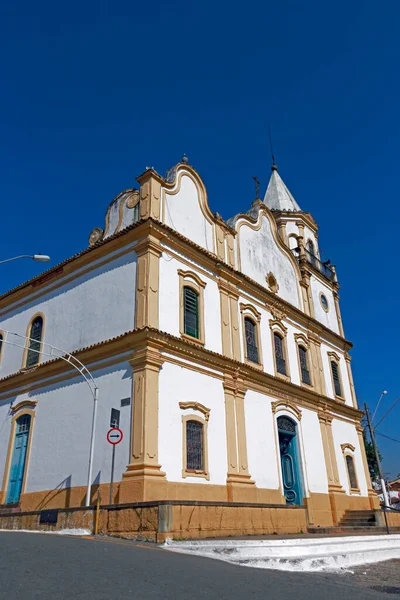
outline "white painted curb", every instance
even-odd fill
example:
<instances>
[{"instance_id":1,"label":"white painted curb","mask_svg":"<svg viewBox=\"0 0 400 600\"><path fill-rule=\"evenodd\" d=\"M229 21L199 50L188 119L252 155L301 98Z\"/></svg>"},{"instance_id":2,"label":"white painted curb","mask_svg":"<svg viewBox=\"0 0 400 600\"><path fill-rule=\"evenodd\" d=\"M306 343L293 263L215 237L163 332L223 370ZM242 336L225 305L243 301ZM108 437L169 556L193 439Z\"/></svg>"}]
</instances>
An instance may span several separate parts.
<instances>
[{"instance_id":1,"label":"white painted curb","mask_svg":"<svg viewBox=\"0 0 400 600\"><path fill-rule=\"evenodd\" d=\"M181 542L167 541L163 547L168 550L223 560L238 565L259 568L275 569L293 571L325 571L345 569L358 565L379 562L400 557L400 535L380 535L378 536L364 536L325 538L316 538L273 540L222 540Z\"/></svg>"}]
</instances>

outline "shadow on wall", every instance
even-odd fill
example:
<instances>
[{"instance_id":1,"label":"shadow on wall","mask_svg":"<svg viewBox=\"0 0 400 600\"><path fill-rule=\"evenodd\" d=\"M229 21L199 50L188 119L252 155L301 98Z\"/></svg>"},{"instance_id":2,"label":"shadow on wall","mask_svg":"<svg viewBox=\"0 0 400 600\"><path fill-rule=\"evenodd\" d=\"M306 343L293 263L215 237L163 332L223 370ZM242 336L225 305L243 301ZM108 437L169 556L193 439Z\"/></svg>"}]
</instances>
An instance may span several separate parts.
<instances>
[{"instance_id":1,"label":"shadow on wall","mask_svg":"<svg viewBox=\"0 0 400 600\"><path fill-rule=\"evenodd\" d=\"M45 507L56 497L61 494L65 493L65 507L68 508L70 507L71 495L71 485L72 479L71 474L62 481L53 490L49 491L34 509L35 510L41 510Z\"/></svg>"}]
</instances>

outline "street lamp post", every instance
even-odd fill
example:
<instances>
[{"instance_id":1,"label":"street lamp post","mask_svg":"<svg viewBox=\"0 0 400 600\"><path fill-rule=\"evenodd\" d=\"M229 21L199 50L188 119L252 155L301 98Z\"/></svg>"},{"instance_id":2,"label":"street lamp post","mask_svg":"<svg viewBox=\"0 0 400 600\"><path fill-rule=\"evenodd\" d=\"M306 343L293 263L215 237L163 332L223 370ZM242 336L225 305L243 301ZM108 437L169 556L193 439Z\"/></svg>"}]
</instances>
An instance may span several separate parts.
<instances>
[{"instance_id":1,"label":"street lamp post","mask_svg":"<svg viewBox=\"0 0 400 600\"><path fill-rule=\"evenodd\" d=\"M0 265L1 264L9 262L20 259L28 258L32 259L37 262L46 262L50 261L50 256L46 255L38 254L34 254L36 255L22 255L3 260L0 261Z\"/></svg>"},{"instance_id":2,"label":"street lamp post","mask_svg":"<svg viewBox=\"0 0 400 600\"><path fill-rule=\"evenodd\" d=\"M377 404L372 417L372 422L373 424L374 419L379 407L381 401L383 397L383 396L387 394L387 390L383 390L381 393L380 397Z\"/></svg>"}]
</instances>

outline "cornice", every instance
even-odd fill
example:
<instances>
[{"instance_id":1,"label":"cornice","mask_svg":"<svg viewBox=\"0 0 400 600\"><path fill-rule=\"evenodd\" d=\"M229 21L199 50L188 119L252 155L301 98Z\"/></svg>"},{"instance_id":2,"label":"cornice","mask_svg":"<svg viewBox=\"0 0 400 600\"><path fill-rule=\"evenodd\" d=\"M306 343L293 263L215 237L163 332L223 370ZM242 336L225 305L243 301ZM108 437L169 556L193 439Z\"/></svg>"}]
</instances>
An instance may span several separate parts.
<instances>
[{"instance_id":1,"label":"cornice","mask_svg":"<svg viewBox=\"0 0 400 600\"><path fill-rule=\"evenodd\" d=\"M214 254L204 249L170 227L149 217L131 225L110 237L97 243L54 267L41 275L26 282L0 296L0 310L4 309L20 300L29 301L30 293L37 293L43 284L43 295L51 290L45 285L51 280L55 288L63 284L59 279L73 274L74 270L79 269L117 250L121 251L123 246L139 239L148 234L152 234L155 238L182 251L182 246L188 251L197 262L206 268L217 273L220 278L235 289L239 288L255 296L265 305L268 310L278 310L306 329L310 330L344 351L352 349L352 343L286 301L280 298L266 288L222 261ZM154 251L159 250L154 241Z\"/></svg>"},{"instance_id":2,"label":"cornice","mask_svg":"<svg viewBox=\"0 0 400 600\"><path fill-rule=\"evenodd\" d=\"M347 351L353 347L352 343L330 329L312 317L309 316L302 311L283 299L279 298L265 287L250 278L246 275L234 269L220 259L215 255L204 249L174 230L168 226L159 222L152 220L152 226L158 233L163 242L172 246L177 245L182 252L182 244L186 250L194 249L196 254L195 260L206 268L217 272L219 276L225 280L237 289L241 288L249 293L255 295L270 311L274 307L289 317L300 325L323 337L342 350Z\"/></svg>"},{"instance_id":3,"label":"cornice","mask_svg":"<svg viewBox=\"0 0 400 600\"><path fill-rule=\"evenodd\" d=\"M141 329L131 331L117 337L74 352L73 355L93 371L104 367L104 361L114 359L114 362L120 362L119 355L126 353L128 358L122 359L131 361L135 368L143 368L148 358L150 368L158 368L164 359L159 355L160 350L209 368L220 371L224 376L225 386L230 378L237 388L236 380L240 382L240 388L252 389L281 400L287 400L324 414L335 414L357 422L362 418L363 412L353 407L319 394L311 390L281 379L249 365L206 349L192 342L152 328L145 327ZM70 365L61 359L54 359L38 365L34 368L12 374L0 380L0 392L3 400L11 395L53 383L44 381L57 376L60 380L70 377L76 377L76 371L71 369Z\"/></svg>"}]
</instances>

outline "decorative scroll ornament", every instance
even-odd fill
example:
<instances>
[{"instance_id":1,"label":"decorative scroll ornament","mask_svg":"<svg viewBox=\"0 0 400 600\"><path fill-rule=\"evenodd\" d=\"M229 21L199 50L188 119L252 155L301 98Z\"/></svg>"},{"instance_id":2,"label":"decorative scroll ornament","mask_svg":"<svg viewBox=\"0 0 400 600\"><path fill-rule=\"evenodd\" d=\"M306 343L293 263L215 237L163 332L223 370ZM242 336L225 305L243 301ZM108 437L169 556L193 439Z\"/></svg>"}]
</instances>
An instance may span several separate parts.
<instances>
[{"instance_id":1,"label":"decorative scroll ornament","mask_svg":"<svg viewBox=\"0 0 400 600\"><path fill-rule=\"evenodd\" d=\"M97 242L103 240L104 230L100 228L94 228L90 234L89 239L89 246L94 246Z\"/></svg>"}]
</instances>

